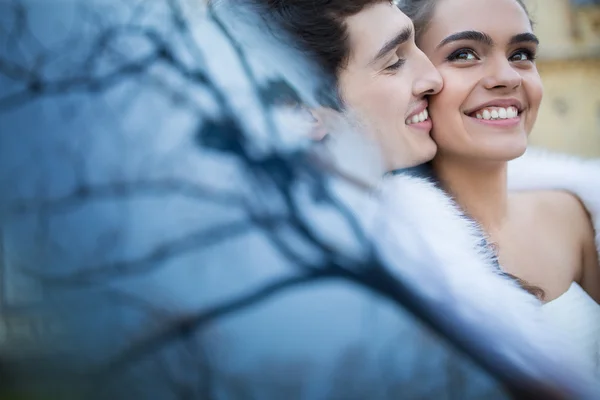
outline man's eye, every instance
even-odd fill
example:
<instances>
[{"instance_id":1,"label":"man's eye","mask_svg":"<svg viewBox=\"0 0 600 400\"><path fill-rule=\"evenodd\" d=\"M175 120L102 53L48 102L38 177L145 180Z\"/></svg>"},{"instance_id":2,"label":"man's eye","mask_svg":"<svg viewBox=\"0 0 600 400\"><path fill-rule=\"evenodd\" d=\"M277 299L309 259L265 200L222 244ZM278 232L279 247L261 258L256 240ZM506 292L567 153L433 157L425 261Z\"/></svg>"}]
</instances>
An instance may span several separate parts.
<instances>
[{"instance_id":1,"label":"man's eye","mask_svg":"<svg viewBox=\"0 0 600 400\"><path fill-rule=\"evenodd\" d=\"M405 60L403 59L399 59L398 61L391 65L385 68L388 71L395 71L399 69L405 62Z\"/></svg>"}]
</instances>

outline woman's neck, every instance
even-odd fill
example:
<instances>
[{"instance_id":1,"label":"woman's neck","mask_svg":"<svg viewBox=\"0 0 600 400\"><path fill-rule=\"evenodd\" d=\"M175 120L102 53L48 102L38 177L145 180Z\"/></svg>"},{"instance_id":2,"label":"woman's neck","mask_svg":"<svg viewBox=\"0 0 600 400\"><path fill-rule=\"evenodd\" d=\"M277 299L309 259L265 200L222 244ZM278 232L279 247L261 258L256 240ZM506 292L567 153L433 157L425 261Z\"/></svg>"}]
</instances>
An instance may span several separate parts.
<instances>
[{"instance_id":1,"label":"woman's neck","mask_svg":"<svg viewBox=\"0 0 600 400\"><path fill-rule=\"evenodd\" d=\"M491 162L487 163L480 160L468 160L461 158L439 155L432 162L435 173L443 188L450 193L458 204L466 213L477 221L488 234L494 238L502 228L507 218L508 211L507 162Z\"/></svg>"}]
</instances>

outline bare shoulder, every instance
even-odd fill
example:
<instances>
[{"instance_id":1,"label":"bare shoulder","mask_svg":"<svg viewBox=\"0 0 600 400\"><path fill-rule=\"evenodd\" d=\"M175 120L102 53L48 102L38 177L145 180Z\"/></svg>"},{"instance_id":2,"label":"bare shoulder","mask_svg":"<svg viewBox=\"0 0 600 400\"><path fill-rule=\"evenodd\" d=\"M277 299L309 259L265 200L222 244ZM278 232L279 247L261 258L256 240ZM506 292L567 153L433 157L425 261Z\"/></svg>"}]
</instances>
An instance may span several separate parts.
<instances>
[{"instance_id":1,"label":"bare shoulder","mask_svg":"<svg viewBox=\"0 0 600 400\"><path fill-rule=\"evenodd\" d=\"M580 255L578 265L575 272L575 279L591 297L600 303L600 266L596 244L594 226L590 215L579 198L571 193L560 191L531 192L529 201L536 205L541 220L545 218L551 226L550 228L560 233L564 240L573 241Z\"/></svg>"},{"instance_id":2,"label":"bare shoulder","mask_svg":"<svg viewBox=\"0 0 600 400\"><path fill-rule=\"evenodd\" d=\"M512 203L512 213L519 222L517 227L531 237L531 243L542 243L543 253L551 255L547 263L551 264L556 261L554 268L568 268L569 282L575 280L600 304L600 268L595 240L595 233L591 217L578 197L568 192L555 190L557 191L532 191L511 193Z\"/></svg>"},{"instance_id":3,"label":"bare shoulder","mask_svg":"<svg viewBox=\"0 0 600 400\"><path fill-rule=\"evenodd\" d=\"M521 214L526 221L557 240L577 252L583 251L588 252L596 252L594 240L595 235L591 217L579 198L569 192L556 190L538 191L522 192L515 195L523 210Z\"/></svg>"},{"instance_id":4,"label":"bare shoulder","mask_svg":"<svg viewBox=\"0 0 600 400\"><path fill-rule=\"evenodd\" d=\"M548 222L559 225L570 230L579 232L583 236L593 231L591 218L580 199L576 196L566 191L554 190L540 191L523 192L518 194L522 202L529 205L531 210L539 217Z\"/></svg>"}]
</instances>

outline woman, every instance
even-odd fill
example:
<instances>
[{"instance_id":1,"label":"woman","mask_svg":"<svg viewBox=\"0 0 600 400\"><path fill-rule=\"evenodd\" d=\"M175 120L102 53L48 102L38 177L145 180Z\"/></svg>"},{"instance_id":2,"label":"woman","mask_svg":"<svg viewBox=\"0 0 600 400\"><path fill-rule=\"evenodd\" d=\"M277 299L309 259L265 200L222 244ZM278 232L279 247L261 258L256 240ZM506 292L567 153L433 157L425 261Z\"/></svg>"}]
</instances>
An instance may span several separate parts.
<instances>
[{"instance_id":1,"label":"woman","mask_svg":"<svg viewBox=\"0 0 600 400\"><path fill-rule=\"evenodd\" d=\"M558 191L509 192L507 182L508 161L517 158L525 152L528 136L535 121L542 96L542 84L534 62L538 41L533 33L530 19L522 2L517 0L475 0L415 1L407 0L399 5L413 20L417 34L417 43L437 68L444 80L444 89L430 99L430 111L434 124L432 135L438 146L438 153L431 163L433 172L443 188L452 195L462 210L480 225L494 248L503 270L519 278L525 288L545 302L542 312L548 321L557 326L587 359L598 377L600 373L600 272L593 227L583 206L574 195ZM560 175L561 162L555 165L550 161L545 164L552 174ZM578 194L589 192L594 184L587 180L586 187L579 187ZM537 189L553 188L547 181L538 183ZM576 170L572 170L573 175L562 175L567 179L581 174ZM587 203L589 207L599 200L591 196Z\"/></svg>"}]
</instances>

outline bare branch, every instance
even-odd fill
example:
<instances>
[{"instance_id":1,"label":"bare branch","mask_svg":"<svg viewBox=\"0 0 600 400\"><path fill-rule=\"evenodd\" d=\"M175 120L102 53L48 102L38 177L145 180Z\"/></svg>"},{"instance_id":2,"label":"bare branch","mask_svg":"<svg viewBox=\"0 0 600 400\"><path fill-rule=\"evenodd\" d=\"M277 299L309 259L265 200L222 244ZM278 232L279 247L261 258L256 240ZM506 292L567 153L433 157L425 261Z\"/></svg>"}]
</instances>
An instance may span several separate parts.
<instances>
[{"instance_id":1,"label":"bare branch","mask_svg":"<svg viewBox=\"0 0 600 400\"><path fill-rule=\"evenodd\" d=\"M150 313L155 317L164 320L172 316L172 312L164 307L160 307L154 302L145 299L139 296L119 289L108 288L103 290L103 293L109 296L111 301L119 302L121 305L126 304L146 311Z\"/></svg>"},{"instance_id":2,"label":"bare branch","mask_svg":"<svg viewBox=\"0 0 600 400\"><path fill-rule=\"evenodd\" d=\"M33 77L27 84L26 89L6 96L0 99L0 110L7 110L15 108L37 97L71 93L76 92L96 92L103 91L123 81L123 79L132 75L137 75L143 73L153 65L160 57L159 53L154 53L126 64L102 76L94 77L83 76L53 81L46 81L39 77Z\"/></svg>"},{"instance_id":3,"label":"bare branch","mask_svg":"<svg viewBox=\"0 0 600 400\"><path fill-rule=\"evenodd\" d=\"M272 140L277 140L279 139L271 113L258 91L260 86L256 78L248 61L248 58L238 41L234 37L221 19L217 16L214 7L214 3L208 6L209 14L218 27L228 40L232 46L244 71L245 74L254 90L254 95L261 108L261 113L264 117L266 121L268 134Z\"/></svg>"},{"instance_id":4,"label":"bare branch","mask_svg":"<svg viewBox=\"0 0 600 400\"><path fill-rule=\"evenodd\" d=\"M102 366L97 372L97 376L101 377L109 375L120 368L133 363L156 351L172 341L186 338L217 318L222 319L228 316L245 310L285 290L314 282L338 277L339 273L334 269L323 269L295 276L280 278L261 287L225 303L184 318L169 324L160 332L153 332L144 339L136 340L132 346Z\"/></svg>"},{"instance_id":5,"label":"bare branch","mask_svg":"<svg viewBox=\"0 0 600 400\"><path fill-rule=\"evenodd\" d=\"M97 201L106 200L125 200L132 197L149 196L173 196L177 195L197 201L209 201L220 205L242 207L246 204L243 197L237 193L229 193L223 190L217 190L196 182L192 182L176 179L165 179L163 180L141 180L129 182L125 181L96 185L90 185L80 184L70 193L59 198L42 200L34 199L22 199L14 201L8 208L11 213L20 214L36 212L41 208L57 213L69 211L91 200Z\"/></svg>"},{"instance_id":6,"label":"bare branch","mask_svg":"<svg viewBox=\"0 0 600 400\"><path fill-rule=\"evenodd\" d=\"M204 228L195 232L186 234L180 238L161 244L148 253L136 259L126 260L86 267L60 275L54 274L46 274L38 270L29 270L26 272L48 283L62 284L97 285L104 281L142 273L149 273L161 267L163 263L177 257L190 252L199 251L211 246L247 233L256 228L254 222L249 220L234 222L211 228Z\"/></svg>"},{"instance_id":7,"label":"bare branch","mask_svg":"<svg viewBox=\"0 0 600 400\"><path fill-rule=\"evenodd\" d=\"M196 63L198 68L205 67L204 55L190 28L184 13L178 0L167 0L172 12L171 16L176 30L179 34ZM210 90L221 108L224 112L224 117L228 118L234 122L236 115L231 108L229 103L221 90L216 86L215 82L209 79L202 72L202 79L196 76L197 72L190 71L190 74L185 76L193 82L202 83L206 88Z\"/></svg>"},{"instance_id":8,"label":"bare branch","mask_svg":"<svg viewBox=\"0 0 600 400\"><path fill-rule=\"evenodd\" d=\"M293 250L291 246L284 241L277 233L274 229L270 229L270 227L263 225L258 225L258 227L262 228L264 233L266 234L276 250L294 265L296 265L302 269L307 270L313 270L318 268L318 266L312 265L309 263L303 261L303 257L297 252Z\"/></svg>"},{"instance_id":9,"label":"bare branch","mask_svg":"<svg viewBox=\"0 0 600 400\"><path fill-rule=\"evenodd\" d=\"M216 89L208 79L203 70L190 70L177 59L164 39L153 28L135 27L120 27L114 28L101 35L92 49L81 70L86 71L93 70L93 64L102 56L104 48L113 40L128 35L139 36L144 38L153 44L154 49L148 54L135 60L131 60L102 75L95 76L92 74L54 80L46 80L39 74L34 74L23 67L16 65L5 60L0 60L0 73L23 82L27 86L23 89L0 98L0 110L12 109L40 96L46 96L64 94L75 92L100 92L108 89L120 83L126 78L133 76L140 76L151 68L155 62L164 62L172 67L185 78L192 82L207 86L215 93Z\"/></svg>"},{"instance_id":10,"label":"bare branch","mask_svg":"<svg viewBox=\"0 0 600 400\"><path fill-rule=\"evenodd\" d=\"M30 72L26 69L19 65L0 58L0 73L13 80L18 81L28 81L30 78Z\"/></svg>"},{"instance_id":11,"label":"bare branch","mask_svg":"<svg viewBox=\"0 0 600 400\"><path fill-rule=\"evenodd\" d=\"M179 2L179 0L167 0L172 13L171 16L172 21L175 27L188 47L188 49L199 65L204 64L204 56L202 51L194 37L189 27L187 20Z\"/></svg>"},{"instance_id":12,"label":"bare branch","mask_svg":"<svg viewBox=\"0 0 600 400\"><path fill-rule=\"evenodd\" d=\"M14 17L14 21L11 32L7 36L7 47L10 49L17 50L19 44L25 32L27 23L27 11L25 6L19 1L13 0L10 5L12 13Z\"/></svg>"},{"instance_id":13,"label":"bare branch","mask_svg":"<svg viewBox=\"0 0 600 400\"><path fill-rule=\"evenodd\" d=\"M157 31L149 27L133 25L126 26L115 26L100 33L93 43L89 46L90 50L87 56L83 62L80 69L84 71L93 71L95 64L101 57L105 56L106 51L115 40L133 39L137 37L142 38L152 44L154 50L168 48L168 43Z\"/></svg>"}]
</instances>

